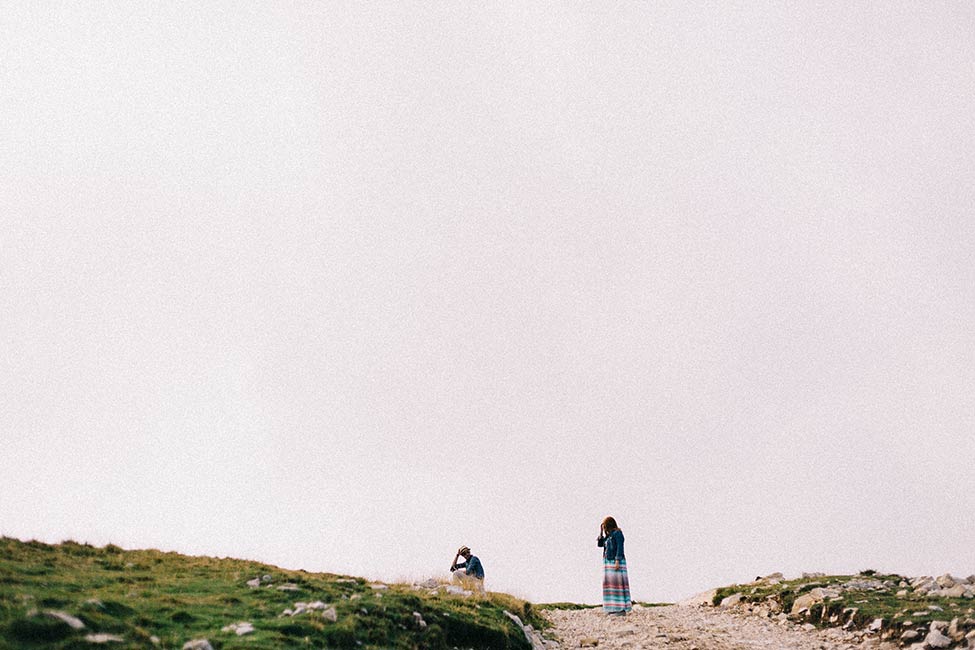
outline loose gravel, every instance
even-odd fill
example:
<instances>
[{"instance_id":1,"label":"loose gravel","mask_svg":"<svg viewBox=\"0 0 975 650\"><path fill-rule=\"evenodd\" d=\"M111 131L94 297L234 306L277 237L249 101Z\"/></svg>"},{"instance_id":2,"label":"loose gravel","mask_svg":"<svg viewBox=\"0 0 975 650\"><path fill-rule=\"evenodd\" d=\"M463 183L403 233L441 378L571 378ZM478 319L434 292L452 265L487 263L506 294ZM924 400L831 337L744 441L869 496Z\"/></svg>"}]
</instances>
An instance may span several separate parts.
<instances>
[{"instance_id":1,"label":"loose gravel","mask_svg":"<svg viewBox=\"0 0 975 650\"><path fill-rule=\"evenodd\" d=\"M647 608L638 606L625 617L607 616L599 609L573 610L549 610L544 613L555 625L553 631L563 649L586 647L632 649L710 650L895 650L898 646L867 637L860 640L856 634L838 629L805 629L791 622L753 616L732 609L677 605Z\"/></svg>"}]
</instances>

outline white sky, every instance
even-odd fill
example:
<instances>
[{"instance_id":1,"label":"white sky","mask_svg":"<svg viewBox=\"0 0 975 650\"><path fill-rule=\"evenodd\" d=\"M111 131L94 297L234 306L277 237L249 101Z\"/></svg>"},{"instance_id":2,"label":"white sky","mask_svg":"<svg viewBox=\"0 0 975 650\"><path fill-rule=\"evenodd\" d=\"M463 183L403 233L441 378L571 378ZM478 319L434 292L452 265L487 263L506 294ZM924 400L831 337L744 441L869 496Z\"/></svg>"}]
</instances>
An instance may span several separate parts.
<instances>
[{"instance_id":1,"label":"white sky","mask_svg":"<svg viewBox=\"0 0 975 650\"><path fill-rule=\"evenodd\" d=\"M391 580L443 574L460 543L470 545L487 570L489 586L541 601L600 599L599 520L613 514L624 529L634 597L664 601L780 569L975 574L975 489L975 9L971 3L532 3L462 3L0 2L0 534L260 559L280 565Z\"/></svg>"}]
</instances>

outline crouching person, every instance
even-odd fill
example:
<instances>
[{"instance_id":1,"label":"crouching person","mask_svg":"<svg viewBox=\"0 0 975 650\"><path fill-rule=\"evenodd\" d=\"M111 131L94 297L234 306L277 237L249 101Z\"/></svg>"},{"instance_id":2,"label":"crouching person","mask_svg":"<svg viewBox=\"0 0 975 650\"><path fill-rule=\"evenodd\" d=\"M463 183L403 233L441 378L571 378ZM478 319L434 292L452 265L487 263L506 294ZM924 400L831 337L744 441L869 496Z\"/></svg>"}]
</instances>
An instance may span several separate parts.
<instances>
[{"instance_id":1,"label":"crouching person","mask_svg":"<svg viewBox=\"0 0 975 650\"><path fill-rule=\"evenodd\" d=\"M450 568L452 575L454 581L467 588L481 592L485 592L484 585L484 572L483 567L478 557L472 555L468 546L462 546L458 551ZM464 561L458 562L460 557L464 557Z\"/></svg>"}]
</instances>

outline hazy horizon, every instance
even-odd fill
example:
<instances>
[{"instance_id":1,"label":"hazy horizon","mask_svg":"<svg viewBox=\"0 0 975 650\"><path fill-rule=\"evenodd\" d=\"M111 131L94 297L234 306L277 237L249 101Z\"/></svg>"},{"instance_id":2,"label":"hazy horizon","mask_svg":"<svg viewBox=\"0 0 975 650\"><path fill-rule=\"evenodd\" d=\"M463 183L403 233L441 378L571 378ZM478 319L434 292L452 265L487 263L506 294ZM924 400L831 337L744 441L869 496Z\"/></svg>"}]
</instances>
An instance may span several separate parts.
<instances>
[{"instance_id":1,"label":"hazy horizon","mask_svg":"<svg viewBox=\"0 0 975 650\"><path fill-rule=\"evenodd\" d=\"M975 435L975 6L968 3L855 5L654 3L497 5L340 3L29 4L0 1L0 527L0 534L256 559L283 566L393 580L445 573L457 547L466 543L484 563L488 587L541 601L600 601L599 521L612 514L624 530L634 598L661 602L777 571L975 573L972 475Z\"/></svg>"}]
</instances>

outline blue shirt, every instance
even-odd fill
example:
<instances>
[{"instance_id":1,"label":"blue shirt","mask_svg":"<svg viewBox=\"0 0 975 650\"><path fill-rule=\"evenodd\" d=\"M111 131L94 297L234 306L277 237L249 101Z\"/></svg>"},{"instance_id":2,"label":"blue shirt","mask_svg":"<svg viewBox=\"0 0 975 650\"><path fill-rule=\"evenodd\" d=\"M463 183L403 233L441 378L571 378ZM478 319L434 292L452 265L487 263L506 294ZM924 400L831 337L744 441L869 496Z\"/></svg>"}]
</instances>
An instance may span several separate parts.
<instances>
[{"instance_id":1,"label":"blue shirt","mask_svg":"<svg viewBox=\"0 0 975 650\"><path fill-rule=\"evenodd\" d=\"M597 545L603 548L603 557L609 561L625 560L624 549L624 537L622 531L618 529L612 532L609 536L605 537L601 536L597 538Z\"/></svg>"},{"instance_id":2,"label":"blue shirt","mask_svg":"<svg viewBox=\"0 0 975 650\"><path fill-rule=\"evenodd\" d=\"M457 569L464 568L467 575L472 575L479 579L484 579L484 571L480 561L477 557L472 555L469 560L462 562L455 565Z\"/></svg>"}]
</instances>

